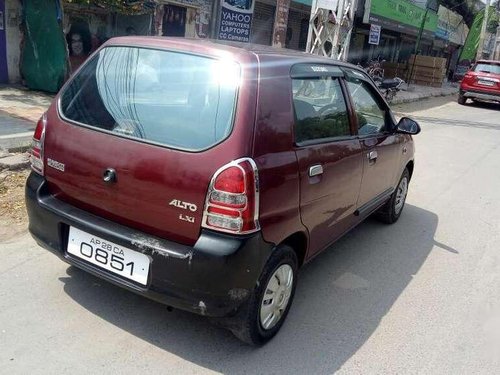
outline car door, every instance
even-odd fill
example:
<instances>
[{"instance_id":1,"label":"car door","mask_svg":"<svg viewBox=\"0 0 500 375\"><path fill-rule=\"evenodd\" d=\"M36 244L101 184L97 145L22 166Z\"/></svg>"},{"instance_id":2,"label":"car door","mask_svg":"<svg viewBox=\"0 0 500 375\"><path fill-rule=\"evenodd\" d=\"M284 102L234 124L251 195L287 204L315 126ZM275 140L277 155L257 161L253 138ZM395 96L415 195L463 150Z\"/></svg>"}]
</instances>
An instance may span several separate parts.
<instances>
[{"instance_id":1,"label":"car door","mask_svg":"<svg viewBox=\"0 0 500 375\"><path fill-rule=\"evenodd\" d=\"M354 109L358 136L363 156L363 177L359 195L357 214L368 213L386 200L392 193L397 181L399 170L398 165L400 157L400 152L404 140L402 136L394 132L395 122L389 108L378 91L368 79L364 79L359 72L358 76L353 74L347 74L346 81L352 106Z\"/></svg>"},{"instance_id":2,"label":"car door","mask_svg":"<svg viewBox=\"0 0 500 375\"><path fill-rule=\"evenodd\" d=\"M295 148L300 174L300 208L302 221L309 231L310 239L308 257L316 254L341 235L353 225L355 218L354 213L358 197L362 174L361 147L355 133L345 97L346 89L341 70L335 67L325 67L311 66L309 75L292 75L293 89Z\"/></svg>"}]
</instances>

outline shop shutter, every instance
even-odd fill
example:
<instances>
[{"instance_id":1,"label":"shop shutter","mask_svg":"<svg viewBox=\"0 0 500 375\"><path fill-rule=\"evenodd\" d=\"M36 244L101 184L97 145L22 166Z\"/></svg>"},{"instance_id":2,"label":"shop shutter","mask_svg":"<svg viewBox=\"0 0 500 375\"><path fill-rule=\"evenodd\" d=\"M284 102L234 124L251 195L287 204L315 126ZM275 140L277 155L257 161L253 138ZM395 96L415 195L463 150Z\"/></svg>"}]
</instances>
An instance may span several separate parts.
<instances>
[{"instance_id":1,"label":"shop shutter","mask_svg":"<svg viewBox=\"0 0 500 375\"><path fill-rule=\"evenodd\" d=\"M304 51L306 46L309 21L309 13L296 10L290 9L288 19L288 29L292 29L291 30L291 38L287 45L287 48ZM290 34L290 30L286 31Z\"/></svg>"},{"instance_id":2,"label":"shop shutter","mask_svg":"<svg viewBox=\"0 0 500 375\"><path fill-rule=\"evenodd\" d=\"M255 4L251 30L251 42L256 44L271 45L275 11L275 6L270 5L257 2Z\"/></svg>"}]
</instances>

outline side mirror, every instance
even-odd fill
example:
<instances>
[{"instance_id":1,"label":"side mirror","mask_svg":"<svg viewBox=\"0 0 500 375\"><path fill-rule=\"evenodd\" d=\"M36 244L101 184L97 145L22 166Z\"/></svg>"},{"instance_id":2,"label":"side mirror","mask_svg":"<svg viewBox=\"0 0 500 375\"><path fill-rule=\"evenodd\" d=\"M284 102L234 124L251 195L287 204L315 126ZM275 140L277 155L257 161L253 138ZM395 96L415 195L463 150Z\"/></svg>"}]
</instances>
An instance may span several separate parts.
<instances>
[{"instance_id":1,"label":"side mirror","mask_svg":"<svg viewBox=\"0 0 500 375\"><path fill-rule=\"evenodd\" d=\"M407 134L414 135L418 134L421 130L419 124L415 121L407 117L403 117L399 122L396 130L397 132Z\"/></svg>"}]
</instances>

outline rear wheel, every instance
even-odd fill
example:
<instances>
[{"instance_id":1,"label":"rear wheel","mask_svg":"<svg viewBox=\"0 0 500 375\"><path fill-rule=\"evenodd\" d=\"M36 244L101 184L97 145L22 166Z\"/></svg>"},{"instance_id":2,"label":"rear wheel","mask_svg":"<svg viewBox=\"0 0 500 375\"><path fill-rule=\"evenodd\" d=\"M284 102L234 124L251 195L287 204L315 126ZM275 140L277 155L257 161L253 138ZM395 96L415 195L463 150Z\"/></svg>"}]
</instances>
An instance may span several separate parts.
<instances>
[{"instance_id":1,"label":"rear wheel","mask_svg":"<svg viewBox=\"0 0 500 375\"><path fill-rule=\"evenodd\" d=\"M283 245L277 248L271 256L263 271L258 283L247 303L240 309L237 315L229 319L227 326L237 338L251 345L262 345L271 339L280 329L289 311L294 295L297 279L297 272L298 264L296 255L291 247Z\"/></svg>"},{"instance_id":2,"label":"rear wheel","mask_svg":"<svg viewBox=\"0 0 500 375\"><path fill-rule=\"evenodd\" d=\"M381 209L377 213L377 218L382 221L389 224L395 223L399 218L402 212L405 202L408 190L409 183L410 177L408 169L405 169L401 177L397 187L391 196L391 197Z\"/></svg>"},{"instance_id":3,"label":"rear wheel","mask_svg":"<svg viewBox=\"0 0 500 375\"><path fill-rule=\"evenodd\" d=\"M464 105L465 105L467 100L462 94L459 94L457 102L459 103L457 104Z\"/></svg>"}]
</instances>

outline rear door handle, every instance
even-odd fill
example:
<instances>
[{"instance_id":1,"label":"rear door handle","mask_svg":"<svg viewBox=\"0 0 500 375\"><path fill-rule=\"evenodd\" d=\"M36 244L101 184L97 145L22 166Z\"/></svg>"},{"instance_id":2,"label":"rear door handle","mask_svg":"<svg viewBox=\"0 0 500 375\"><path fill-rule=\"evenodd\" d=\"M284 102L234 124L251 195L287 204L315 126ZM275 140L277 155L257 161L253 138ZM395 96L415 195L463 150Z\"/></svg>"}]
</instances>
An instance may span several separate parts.
<instances>
[{"instance_id":1,"label":"rear door handle","mask_svg":"<svg viewBox=\"0 0 500 375\"><path fill-rule=\"evenodd\" d=\"M376 150L373 150L368 153L367 152L367 157L369 161L374 162L377 160L378 156L378 154Z\"/></svg>"},{"instance_id":2,"label":"rear door handle","mask_svg":"<svg viewBox=\"0 0 500 375\"><path fill-rule=\"evenodd\" d=\"M323 173L323 169L322 165L318 164L319 165L314 165L309 168L309 177L313 177L315 176L322 175Z\"/></svg>"}]
</instances>

